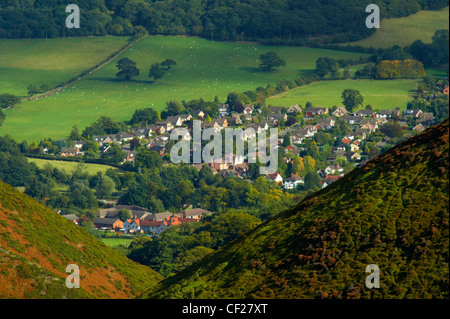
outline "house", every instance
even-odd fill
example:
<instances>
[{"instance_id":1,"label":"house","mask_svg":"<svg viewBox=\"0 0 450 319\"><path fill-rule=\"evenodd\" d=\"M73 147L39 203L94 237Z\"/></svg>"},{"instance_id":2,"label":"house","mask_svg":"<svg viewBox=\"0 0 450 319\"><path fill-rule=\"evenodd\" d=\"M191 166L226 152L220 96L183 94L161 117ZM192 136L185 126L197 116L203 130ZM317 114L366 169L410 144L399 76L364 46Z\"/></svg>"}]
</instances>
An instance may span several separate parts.
<instances>
[{"instance_id":1,"label":"house","mask_svg":"<svg viewBox=\"0 0 450 319\"><path fill-rule=\"evenodd\" d=\"M425 127L421 124L423 123L420 123L414 127L413 127L412 131L413 130L419 133L425 130Z\"/></svg>"},{"instance_id":2,"label":"house","mask_svg":"<svg viewBox=\"0 0 450 319\"><path fill-rule=\"evenodd\" d=\"M219 128L226 128L228 126L228 122L226 118L224 117L220 118L219 118L216 120L219 126Z\"/></svg>"},{"instance_id":3,"label":"house","mask_svg":"<svg viewBox=\"0 0 450 319\"><path fill-rule=\"evenodd\" d=\"M166 132L170 132L174 127L172 122L170 121L164 120L166 121L157 121L155 122L155 126L163 128Z\"/></svg>"},{"instance_id":4,"label":"house","mask_svg":"<svg viewBox=\"0 0 450 319\"><path fill-rule=\"evenodd\" d=\"M166 151L165 145L161 145L160 143L156 144L157 143L151 143L147 145L147 149L150 151L155 151L159 153L161 155L159 156L164 156Z\"/></svg>"},{"instance_id":5,"label":"house","mask_svg":"<svg viewBox=\"0 0 450 319\"><path fill-rule=\"evenodd\" d=\"M366 139L367 137L371 132L371 130L367 128L357 128L350 134L354 134L351 136L354 136L356 138L360 137L362 139Z\"/></svg>"},{"instance_id":6,"label":"house","mask_svg":"<svg viewBox=\"0 0 450 319\"><path fill-rule=\"evenodd\" d=\"M444 89L443 89L442 93L446 95L449 95L449 85L445 85Z\"/></svg>"},{"instance_id":7,"label":"house","mask_svg":"<svg viewBox=\"0 0 450 319\"><path fill-rule=\"evenodd\" d=\"M288 108L287 112L288 114L292 114L296 113L298 114L302 113L302 109L299 105L295 104L293 105L292 106Z\"/></svg>"},{"instance_id":8,"label":"house","mask_svg":"<svg viewBox=\"0 0 450 319\"><path fill-rule=\"evenodd\" d=\"M140 139L147 138L151 135L152 131L151 128L131 128L130 132L136 137Z\"/></svg>"},{"instance_id":9,"label":"house","mask_svg":"<svg viewBox=\"0 0 450 319\"><path fill-rule=\"evenodd\" d=\"M171 125L177 126L181 126L183 123L183 119L182 121L181 116L177 115L178 116L168 116L165 120L169 122L173 124Z\"/></svg>"},{"instance_id":10,"label":"house","mask_svg":"<svg viewBox=\"0 0 450 319\"><path fill-rule=\"evenodd\" d=\"M353 138L353 137L351 138L347 136L342 139L342 143L346 144L350 144Z\"/></svg>"},{"instance_id":11,"label":"house","mask_svg":"<svg viewBox=\"0 0 450 319\"><path fill-rule=\"evenodd\" d=\"M253 113L254 109L254 105L244 105L243 113L246 115L251 115Z\"/></svg>"},{"instance_id":12,"label":"house","mask_svg":"<svg viewBox=\"0 0 450 319\"><path fill-rule=\"evenodd\" d=\"M218 110L219 116L226 116L230 115L230 109L229 104L218 104Z\"/></svg>"},{"instance_id":13,"label":"house","mask_svg":"<svg viewBox=\"0 0 450 319\"><path fill-rule=\"evenodd\" d=\"M304 181L302 177L299 177L299 176L292 173L290 177L285 180L283 185L284 189L295 189L298 185L303 184L304 184Z\"/></svg>"},{"instance_id":14,"label":"house","mask_svg":"<svg viewBox=\"0 0 450 319\"><path fill-rule=\"evenodd\" d=\"M326 175L326 176L322 181L322 188L324 188L342 178L343 176L330 175Z\"/></svg>"},{"instance_id":15,"label":"house","mask_svg":"<svg viewBox=\"0 0 450 319\"><path fill-rule=\"evenodd\" d=\"M305 110L305 114L306 116L317 115L323 115L328 114L328 108L314 107L310 107Z\"/></svg>"},{"instance_id":16,"label":"house","mask_svg":"<svg viewBox=\"0 0 450 319\"><path fill-rule=\"evenodd\" d=\"M364 116L342 116L341 118L347 122L348 124L352 125L357 124L361 124L364 119L365 119Z\"/></svg>"},{"instance_id":17,"label":"house","mask_svg":"<svg viewBox=\"0 0 450 319\"><path fill-rule=\"evenodd\" d=\"M200 219L202 216L206 215L210 215L213 213L209 211L201 208L191 208L193 209L189 209L181 211L182 217L188 219Z\"/></svg>"},{"instance_id":18,"label":"house","mask_svg":"<svg viewBox=\"0 0 450 319\"><path fill-rule=\"evenodd\" d=\"M196 117L198 119L204 119L202 118L206 115L205 114L203 111L199 110L191 110L191 112L195 118Z\"/></svg>"},{"instance_id":19,"label":"house","mask_svg":"<svg viewBox=\"0 0 450 319\"><path fill-rule=\"evenodd\" d=\"M225 117L228 123L228 125L234 125L234 126L242 124L242 122L240 118L240 116L233 116L233 114L229 117Z\"/></svg>"},{"instance_id":20,"label":"house","mask_svg":"<svg viewBox=\"0 0 450 319\"><path fill-rule=\"evenodd\" d=\"M96 218L93 223L96 228L116 229L120 229L123 228L123 222L118 218Z\"/></svg>"},{"instance_id":21,"label":"house","mask_svg":"<svg viewBox=\"0 0 450 319\"><path fill-rule=\"evenodd\" d=\"M350 143L350 148L351 152L354 152L358 150L359 148L359 146L357 144L353 143L351 145Z\"/></svg>"},{"instance_id":22,"label":"house","mask_svg":"<svg viewBox=\"0 0 450 319\"><path fill-rule=\"evenodd\" d=\"M123 228L128 232L137 232L153 234L158 235L162 232L167 228L167 225L162 221L154 221L142 219L129 219L124 222L124 224Z\"/></svg>"},{"instance_id":23,"label":"house","mask_svg":"<svg viewBox=\"0 0 450 319\"><path fill-rule=\"evenodd\" d=\"M418 118L423 112L419 109L413 110L409 109L404 111L403 112L403 117L405 118L409 116L412 116L414 118Z\"/></svg>"},{"instance_id":24,"label":"house","mask_svg":"<svg viewBox=\"0 0 450 319\"><path fill-rule=\"evenodd\" d=\"M300 152L300 149L295 145L292 144L290 145L286 147L285 146L285 150L286 154L287 152L291 152L294 156L299 156Z\"/></svg>"},{"instance_id":25,"label":"house","mask_svg":"<svg viewBox=\"0 0 450 319\"><path fill-rule=\"evenodd\" d=\"M418 118L417 120L416 118L416 124L422 123L421 124L427 127L432 125L433 123L434 118L433 113L429 112L425 112L427 113L421 113Z\"/></svg>"},{"instance_id":26,"label":"house","mask_svg":"<svg viewBox=\"0 0 450 319\"><path fill-rule=\"evenodd\" d=\"M349 112L344 108L345 107L339 106L336 110L332 112L332 116L333 115L337 117L340 117L345 115Z\"/></svg>"},{"instance_id":27,"label":"house","mask_svg":"<svg viewBox=\"0 0 450 319\"><path fill-rule=\"evenodd\" d=\"M109 208L99 210L98 215L99 218L119 218L119 214L120 210L125 209L129 211L130 215L134 217L139 219L144 218L148 215L150 214L147 209L144 208L139 206L131 205L117 205L117 206Z\"/></svg>"},{"instance_id":28,"label":"house","mask_svg":"<svg viewBox=\"0 0 450 319\"><path fill-rule=\"evenodd\" d=\"M344 170L337 162L337 164L329 166L324 169L324 173L327 175L332 175L341 174L345 171Z\"/></svg>"},{"instance_id":29,"label":"house","mask_svg":"<svg viewBox=\"0 0 450 319\"><path fill-rule=\"evenodd\" d=\"M61 156L67 156L65 157L74 156L78 155L78 149L74 147L63 147L61 150Z\"/></svg>"},{"instance_id":30,"label":"house","mask_svg":"<svg viewBox=\"0 0 450 319\"><path fill-rule=\"evenodd\" d=\"M375 113L373 110L367 109L362 109L353 113L353 116L357 116L370 117L374 117Z\"/></svg>"},{"instance_id":31,"label":"house","mask_svg":"<svg viewBox=\"0 0 450 319\"><path fill-rule=\"evenodd\" d=\"M265 175L268 179L277 183L277 184L281 184L283 183L283 179L281 175L277 172L278 173L271 174L267 174Z\"/></svg>"},{"instance_id":32,"label":"house","mask_svg":"<svg viewBox=\"0 0 450 319\"><path fill-rule=\"evenodd\" d=\"M379 111L376 115L377 118L391 118L393 113L394 113L394 111L390 109L383 109Z\"/></svg>"},{"instance_id":33,"label":"house","mask_svg":"<svg viewBox=\"0 0 450 319\"><path fill-rule=\"evenodd\" d=\"M113 143L114 142L115 142L119 144L122 144L122 140L123 141L127 142L131 140L135 137L135 135L125 132L119 132L119 133L111 135L109 137Z\"/></svg>"},{"instance_id":34,"label":"house","mask_svg":"<svg viewBox=\"0 0 450 319\"><path fill-rule=\"evenodd\" d=\"M279 121L282 120L286 121L287 119L287 114L282 114L275 113L267 115L266 119L270 120L274 122L274 123L275 124L270 126L274 126L278 125Z\"/></svg>"},{"instance_id":35,"label":"house","mask_svg":"<svg viewBox=\"0 0 450 319\"><path fill-rule=\"evenodd\" d=\"M150 129L153 130L151 131L156 133L154 134L160 135L164 134L166 131L165 127L161 125L155 125L157 124L153 125Z\"/></svg>"},{"instance_id":36,"label":"house","mask_svg":"<svg viewBox=\"0 0 450 319\"><path fill-rule=\"evenodd\" d=\"M107 136L93 136L93 141L97 143L100 147L104 144L112 143L112 140Z\"/></svg>"},{"instance_id":37,"label":"house","mask_svg":"<svg viewBox=\"0 0 450 319\"><path fill-rule=\"evenodd\" d=\"M249 170L249 164L247 163L241 163L243 164L238 164L234 165L234 169L236 173L237 176L246 176Z\"/></svg>"},{"instance_id":38,"label":"house","mask_svg":"<svg viewBox=\"0 0 450 319\"><path fill-rule=\"evenodd\" d=\"M325 118L319 119L317 122L317 124L320 128L325 129L327 130L333 128L335 124L335 120L331 117L327 117Z\"/></svg>"},{"instance_id":39,"label":"house","mask_svg":"<svg viewBox=\"0 0 450 319\"><path fill-rule=\"evenodd\" d=\"M361 155L357 153L352 153L354 154L349 153L347 157L350 160L359 160L357 161L361 160Z\"/></svg>"},{"instance_id":40,"label":"house","mask_svg":"<svg viewBox=\"0 0 450 319\"><path fill-rule=\"evenodd\" d=\"M282 112L283 107L281 106L269 106L268 109L269 114L281 114Z\"/></svg>"},{"instance_id":41,"label":"house","mask_svg":"<svg viewBox=\"0 0 450 319\"><path fill-rule=\"evenodd\" d=\"M372 118L368 118L370 119L365 119L361 124L360 128L363 129L368 129L370 133L371 132L378 128L378 119Z\"/></svg>"},{"instance_id":42,"label":"house","mask_svg":"<svg viewBox=\"0 0 450 319\"><path fill-rule=\"evenodd\" d=\"M73 214L69 214L65 215L62 215L62 216L78 225L78 223L80 219L77 215Z\"/></svg>"},{"instance_id":43,"label":"house","mask_svg":"<svg viewBox=\"0 0 450 319\"><path fill-rule=\"evenodd\" d=\"M174 214L171 212L167 211L165 212L157 213L153 213L153 217L152 215L151 220L158 221L164 221L165 218L169 218L173 216Z\"/></svg>"}]
</instances>

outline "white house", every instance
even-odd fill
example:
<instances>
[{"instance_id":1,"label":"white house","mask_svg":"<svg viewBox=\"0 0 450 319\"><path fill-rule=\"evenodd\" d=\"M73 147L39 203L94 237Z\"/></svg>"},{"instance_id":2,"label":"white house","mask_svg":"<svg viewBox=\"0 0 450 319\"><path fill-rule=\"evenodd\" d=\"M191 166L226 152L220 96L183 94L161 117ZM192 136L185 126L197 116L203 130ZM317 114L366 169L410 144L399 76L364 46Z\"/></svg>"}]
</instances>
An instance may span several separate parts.
<instances>
[{"instance_id":1,"label":"white house","mask_svg":"<svg viewBox=\"0 0 450 319\"><path fill-rule=\"evenodd\" d=\"M292 174L291 177L290 177L285 180L283 185L284 189L293 189L297 187L298 185L303 184L304 184L304 181L302 177L300 177L297 175Z\"/></svg>"}]
</instances>

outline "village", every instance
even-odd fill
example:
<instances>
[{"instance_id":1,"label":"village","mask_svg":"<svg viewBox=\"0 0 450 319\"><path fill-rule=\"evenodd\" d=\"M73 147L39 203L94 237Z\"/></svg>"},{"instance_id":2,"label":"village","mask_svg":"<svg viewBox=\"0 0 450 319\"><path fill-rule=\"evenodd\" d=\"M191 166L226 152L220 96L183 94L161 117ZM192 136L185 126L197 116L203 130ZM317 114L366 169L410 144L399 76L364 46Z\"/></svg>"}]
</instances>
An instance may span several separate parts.
<instances>
[{"instance_id":1,"label":"village","mask_svg":"<svg viewBox=\"0 0 450 319\"><path fill-rule=\"evenodd\" d=\"M308 154L307 141L314 140L317 135L333 132L337 124L345 126L345 132L340 136L330 136L333 141L330 155L326 157L326 164L315 171L320 178L321 187L324 188L343 177L349 166L353 168L363 166L373 156L361 145L378 131L378 138L374 140L380 150L393 139L387 134L380 134L380 128L395 121L404 131L411 135L421 132L435 123L433 114L419 110L386 109L375 111L370 108L360 109L350 113L342 106L330 108L320 107L308 107L304 109L298 105L293 105L289 108L273 106L267 107L267 115L261 120L261 109L245 104L242 113L231 112L228 104L218 104L219 117L205 120L205 114L201 111L190 114L181 114L157 121L153 125L144 127L132 127L126 132L102 136L93 136L92 140L98 145L100 154L106 154L114 144L119 145L126 156L120 164L133 164L138 152L136 145L144 146L150 151L155 151L162 157L167 158L170 133L174 128L185 127L191 133L193 119L201 121L202 129L211 128L220 131L228 127L244 128L242 139L247 141L257 137L248 133L257 134L274 127L279 129L278 149L284 165L293 164L296 159ZM100 209L93 223L98 230L135 234L143 233L153 236L158 236L169 227L181 224L201 221L201 217L213 214L213 212L200 208L186 209L176 213L170 212L153 213L143 207L127 205L112 205L111 207ZM217 162L194 164L189 164L199 170L206 164L214 174L219 174L223 177L234 176L253 183L249 173L249 159L233 155L232 163ZM282 171L271 174L266 174L265 178L279 186L284 191L292 191L305 184L305 178L292 170L288 176ZM68 157L83 157L86 140L73 141L73 146L62 148L59 156ZM74 214L63 215L77 224L81 218ZM343 169L342 160L346 162L347 168Z\"/></svg>"}]
</instances>

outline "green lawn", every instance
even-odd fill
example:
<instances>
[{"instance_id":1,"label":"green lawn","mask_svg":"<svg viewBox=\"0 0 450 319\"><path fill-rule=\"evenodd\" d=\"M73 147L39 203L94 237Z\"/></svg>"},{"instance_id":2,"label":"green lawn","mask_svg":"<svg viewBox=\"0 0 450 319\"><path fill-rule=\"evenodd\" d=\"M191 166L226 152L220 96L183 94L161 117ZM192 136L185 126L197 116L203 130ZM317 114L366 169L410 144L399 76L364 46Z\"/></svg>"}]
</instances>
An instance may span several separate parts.
<instances>
[{"instance_id":1,"label":"green lawn","mask_svg":"<svg viewBox=\"0 0 450 319\"><path fill-rule=\"evenodd\" d=\"M66 81L95 65L123 46L127 41L127 37L86 37L84 38L31 39L0 39L0 94L7 93L23 96L27 95L27 85L32 84L38 87L43 84L47 84L53 87L64 81Z\"/></svg>"},{"instance_id":2,"label":"green lawn","mask_svg":"<svg viewBox=\"0 0 450 319\"><path fill-rule=\"evenodd\" d=\"M104 244L110 247L121 246L128 246L133 240L133 239L115 238L99 238Z\"/></svg>"},{"instance_id":3,"label":"green lawn","mask_svg":"<svg viewBox=\"0 0 450 319\"><path fill-rule=\"evenodd\" d=\"M344 90L350 88L355 89L360 91L364 98L364 105L371 104L374 109L393 108L398 107L401 109L406 109L406 104L411 99L411 95L416 86L416 82L421 80L377 80L373 81L369 80L343 80L339 81L329 81L317 82L304 87L300 87L274 97L268 99L266 103L276 106L289 106L296 104L304 106L308 100L315 106L329 107L342 105L341 95Z\"/></svg>"},{"instance_id":4,"label":"green lawn","mask_svg":"<svg viewBox=\"0 0 450 319\"><path fill-rule=\"evenodd\" d=\"M365 46L365 47L384 48L391 47L394 45L398 45L402 47L409 45L419 39L426 43L431 43L432 37L437 30L444 29L449 29L449 7L439 11L421 11L407 17L398 18L384 19L381 22L380 28L371 36L365 39L356 42L344 43L345 44Z\"/></svg>"},{"instance_id":5,"label":"green lawn","mask_svg":"<svg viewBox=\"0 0 450 319\"><path fill-rule=\"evenodd\" d=\"M114 61L85 79L72 85L63 92L41 100L25 102L6 112L7 117L0 130L0 135L8 134L20 141L26 138L30 141L39 140L46 137L59 138L68 136L73 125L78 125L81 130L103 115L119 120L129 120L135 109L151 106L159 110L165 109L165 102L171 99L186 100L201 98L212 100L217 95L221 101L225 101L228 93L233 91L241 92L284 79L297 79L300 72L310 73L315 67L315 62L318 57L327 56L334 58L359 58L362 54L358 53L299 47L272 47L249 44L222 42L213 42L203 39L191 37L174 37L152 36L141 40ZM128 83L119 81L114 77L117 72L116 61L123 57L128 57L136 62L142 74ZM259 55L270 50L276 51L288 64L275 72L262 72L258 71ZM178 64L156 84L147 76L151 64L162 61L167 58L173 58Z\"/></svg>"},{"instance_id":6,"label":"green lawn","mask_svg":"<svg viewBox=\"0 0 450 319\"><path fill-rule=\"evenodd\" d=\"M67 173L72 173L76 167L80 163L76 162L63 161L53 160L49 160L33 158L28 158L28 161L35 163L39 168L43 168L46 164L50 164L54 167L64 171ZM119 169L108 165L84 163L85 169L86 167L86 172L90 175L95 175L99 172L105 173L109 169L117 170Z\"/></svg>"}]
</instances>

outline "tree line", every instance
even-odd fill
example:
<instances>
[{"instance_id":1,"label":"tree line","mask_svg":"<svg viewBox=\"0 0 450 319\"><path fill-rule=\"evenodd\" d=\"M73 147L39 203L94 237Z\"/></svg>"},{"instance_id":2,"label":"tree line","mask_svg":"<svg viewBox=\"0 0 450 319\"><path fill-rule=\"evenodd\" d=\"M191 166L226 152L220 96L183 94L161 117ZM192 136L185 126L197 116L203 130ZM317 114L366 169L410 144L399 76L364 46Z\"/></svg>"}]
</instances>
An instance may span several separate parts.
<instances>
[{"instance_id":1,"label":"tree line","mask_svg":"<svg viewBox=\"0 0 450 319\"><path fill-rule=\"evenodd\" d=\"M366 28L364 24L366 18L365 7L373 1L367 0L360 1L308 0L281 0L269 1L261 0L229 1L225 0L209 1L198 1L102 0L89 1L85 0L75 0L71 2L80 6L80 29L68 29L65 25L67 2L60 0L49 1L3 1L0 5L0 38L47 38L73 36L132 35L134 26L141 26L153 34L181 35L182 34L199 36L213 40L268 40L277 42L304 44L310 36L325 36L323 40L331 43L353 41L369 36L375 30ZM381 15L386 18L407 16L422 9L435 10L448 6L448 0L415 0L395 1L381 0L376 2L380 9Z\"/></svg>"}]
</instances>

